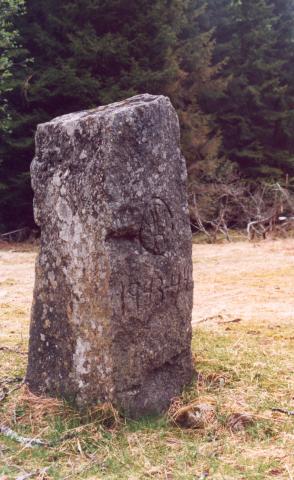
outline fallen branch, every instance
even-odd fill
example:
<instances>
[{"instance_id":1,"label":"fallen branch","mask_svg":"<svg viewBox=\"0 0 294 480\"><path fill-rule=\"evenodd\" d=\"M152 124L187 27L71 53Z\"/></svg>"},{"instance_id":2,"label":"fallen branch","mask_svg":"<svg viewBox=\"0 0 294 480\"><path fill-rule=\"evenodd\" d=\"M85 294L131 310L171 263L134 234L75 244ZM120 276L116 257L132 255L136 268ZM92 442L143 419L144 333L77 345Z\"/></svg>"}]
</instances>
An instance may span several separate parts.
<instances>
[{"instance_id":1,"label":"fallen branch","mask_svg":"<svg viewBox=\"0 0 294 480\"><path fill-rule=\"evenodd\" d=\"M22 232L27 229L27 227L23 227L23 228L18 229L8 232L5 233L0 235L0 237L5 237L9 236L8 237L13 234L15 234L21 232Z\"/></svg>"},{"instance_id":2,"label":"fallen branch","mask_svg":"<svg viewBox=\"0 0 294 480\"><path fill-rule=\"evenodd\" d=\"M19 350L11 348L12 347L2 346L0 347L0 351L6 351L19 354L22 355L26 355L29 353L27 352L19 351Z\"/></svg>"},{"instance_id":3,"label":"fallen branch","mask_svg":"<svg viewBox=\"0 0 294 480\"><path fill-rule=\"evenodd\" d=\"M215 315L208 317L203 318L196 323L198 324L203 323L213 320L219 319L223 319L223 316L220 314L216 314L218 315Z\"/></svg>"},{"instance_id":4,"label":"fallen branch","mask_svg":"<svg viewBox=\"0 0 294 480\"><path fill-rule=\"evenodd\" d=\"M218 322L221 324L236 323L238 323L242 321L242 319L240 318L234 318L236 319L229 320L222 322Z\"/></svg>"},{"instance_id":5,"label":"fallen branch","mask_svg":"<svg viewBox=\"0 0 294 480\"><path fill-rule=\"evenodd\" d=\"M294 411L290 411L285 409L279 408L272 408L271 410L275 412L277 412L285 414L289 416L294 416Z\"/></svg>"},{"instance_id":6,"label":"fallen branch","mask_svg":"<svg viewBox=\"0 0 294 480\"><path fill-rule=\"evenodd\" d=\"M0 424L0 434L23 445L27 447L40 446L47 446L46 442L37 438L34 438L24 437L20 435L16 432L11 429L10 428L3 425L1 426Z\"/></svg>"},{"instance_id":7,"label":"fallen branch","mask_svg":"<svg viewBox=\"0 0 294 480\"><path fill-rule=\"evenodd\" d=\"M0 378L0 385L7 385L11 383L18 383L23 381L23 377L2 377L4 378Z\"/></svg>"},{"instance_id":8,"label":"fallen branch","mask_svg":"<svg viewBox=\"0 0 294 480\"><path fill-rule=\"evenodd\" d=\"M2 377L4 378L0 378L0 385L4 385L8 384L21 382L23 381L23 377Z\"/></svg>"},{"instance_id":9,"label":"fallen branch","mask_svg":"<svg viewBox=\"0 0 294 480\"><path fill-rule=\"evenodd\" d=\"M46 468L39 470L37 470L33 472L23 474L16 477L16 480L26 480L30 478L34 477L38 475L38 478L43 478L46 473L48 472L49 468L50 467L46 467Z\"/></svg>"},{"instance_id":10,"label":"fallen branch","mask_svg":"<svg viewBox=\"0 0 294 480\"><path fill-rule=\"evenodd\" d=\"M24 379L23 379L20 377L15 377L21 379L21 383L18 385L17 385L9 390L5 387L5 384L12 383L11 379L6 382L0 381L0 383L4 384L4 387L1 387L2 391L0 393L0 402L4 400L6 398L12 393L17 390L21 388L24 383ZM15 380L15 382L17 381L19 380Z\"/></svg>"},{"instance_id":11,"label":"fallen branch","mask_svg":"<svg viewBox=\"0 0 294 480\"><path fill-rule=\"evenodd\" d=\"M269 222L274 221L272 220L276 217L276 213L275 213L271 215L270 216L253 221L251 221L247 224L247 228L248 240L252 240L254 237L254 233L258 234L262 234L263 238L265 239L267 233L271 226ZM260 231L255 227L260 227L261 231ZM264 225L268 224L268 226L267 227ZM253 229L253 233L252 235L252 231Z\"/></svg>"}]
</instances>

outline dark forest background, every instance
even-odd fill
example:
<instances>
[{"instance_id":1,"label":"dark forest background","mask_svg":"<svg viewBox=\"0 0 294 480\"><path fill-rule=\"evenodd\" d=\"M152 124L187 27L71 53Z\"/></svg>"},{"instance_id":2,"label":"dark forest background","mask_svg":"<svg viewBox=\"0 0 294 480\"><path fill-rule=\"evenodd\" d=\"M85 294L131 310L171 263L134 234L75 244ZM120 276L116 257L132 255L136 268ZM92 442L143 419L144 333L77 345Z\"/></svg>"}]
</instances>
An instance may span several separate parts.
<instances>
[{"instance_id":1,"label":"dark forest background","mask_svg":"<svg viewBox=\"0 0 294 480\"><path fill-rule=\"evenodd\" d=\"M139 93L165 94L170 97L179 114L182 132L182 146L187 162L189 177L189 199L192 219L201 208L208 216L219 209L229 189L235 199L227 221L230 226L239 225L242 217L242 209L236 200L237 196L253 198L257 188L274 185L291 189L294 183L294 0L154 0L0 0L0 222L0 233L25 226L32 227L33 223L29 168L34 152L34 133L37 125L58 115L106 104Z\"/></svg>"}]
</instances>

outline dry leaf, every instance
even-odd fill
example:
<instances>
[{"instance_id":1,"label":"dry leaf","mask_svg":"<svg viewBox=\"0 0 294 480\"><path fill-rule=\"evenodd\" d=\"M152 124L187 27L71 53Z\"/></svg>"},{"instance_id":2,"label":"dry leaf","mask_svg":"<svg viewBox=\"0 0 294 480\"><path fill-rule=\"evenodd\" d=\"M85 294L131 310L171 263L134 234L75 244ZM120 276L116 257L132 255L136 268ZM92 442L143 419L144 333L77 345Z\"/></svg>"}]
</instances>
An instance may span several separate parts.
<instances>
[{"instance_id":1,"label":"dry leaf","mask_svg":"<svg viewBox=\"0 0 294 480\"><path fill-rule=\"evenodd\" d=\"M242 413L232 413L227 419L227 426L234 432L242 431L243 430L254 423L254 420L252 416L248 414Z\"/></svg>"}]
</instances>

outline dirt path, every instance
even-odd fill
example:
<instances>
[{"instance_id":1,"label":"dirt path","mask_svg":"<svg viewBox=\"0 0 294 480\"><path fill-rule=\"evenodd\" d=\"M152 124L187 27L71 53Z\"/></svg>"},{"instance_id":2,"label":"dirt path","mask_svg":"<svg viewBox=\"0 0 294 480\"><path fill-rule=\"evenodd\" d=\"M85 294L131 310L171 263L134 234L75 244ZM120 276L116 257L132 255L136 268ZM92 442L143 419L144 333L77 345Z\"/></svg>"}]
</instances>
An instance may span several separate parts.
<instances>
[{"instance_id":1,"label":"dirt path","mask_svg":"<svg viewBox=\"0 0 294 480\"><path fill-rule=\"evenodd\" d=\"M194 273L195 281L193 323L204 322L228 321L240 318L244 320L280 324L294 320L294 239L274 241L266 241L254 245L246 242L218 245L194 245L193 250ZM34 277L34 262L36 255L36 250L29 247L15 247L3 246L0 250L0 345L9 343L16 344L22 342L28 338L29 315L33 289Z\"/></svg>"},{"instance_id":2,"label":"dirt path","mask_svg":"<svg viewBox=\"0 0 294 480\"><path fill-rule=\"evenodd\" d=\"M48 478L103 479L115 480L122 478L133 480L144 478L172 478L177 479L204 478L203 472L209 472L209 478L217 480L264 480L275 477L284 480L294 479L294 444L293 417L273 411L273 407L294 411L293 347L294 300L294 240L266 241L255 246L246 242L221 245L195 245L193 251L195 282L193 321L197 329L192 342L199 378L184 401L207 403L217 410L217 416L210 419L202 430L188 431L175 428L161 419L148 424L144 418L141 422L121 424L123 430L105 430L107 423L86 423L73 412L69 413L62 403L56 413L56 421L52 421L52 413L46 399L43 405L31 398L25 388L17 390L2 403L3 408L0 412L0 420L22 435L48 440L57 439L56 447L39 450L24 447L0 435L0 478L19 478L21 472L39 472L50 464ZM29 326L29 314L32 298L36 249L24 246L0 247L0 379L25 376L26 355ZM230 421L237 416L251 419L252 423L244 430L233 432ZM72 437L73 425L78 425L78 437ZM239 319L240 323L223 324Z\"/></svg>"},{"instance_id":3,"label":"dirt path","mask_svg":"<svg viewBox=\"0 0 294 480\"><path fill-rule=\"evenodd\" d=\"M230 320L239 318L249 321L279 324L292 321L294 326L294 239L273 241L265 241L254 245L247 242L240 242L231 244L215 245L194 245L193 256L196 287L194 291L194 302L193 319L194 323L213 317L213 321L217 316Z\"/></svg>"},{"instance_id":4,"label":"dirt path","mask_svg":"<svg viewBox=\"0 0 294 480\"><path fill-rule=\"evenodd\" d=\"M34 281L34 263L36 255L36 251L31 248L16 246L18 247L7 247L1 245L0 252L0 344L5 346L23 344L28 339L29 321L30 308L31 304Z\"/></svg>"}]
</instances>

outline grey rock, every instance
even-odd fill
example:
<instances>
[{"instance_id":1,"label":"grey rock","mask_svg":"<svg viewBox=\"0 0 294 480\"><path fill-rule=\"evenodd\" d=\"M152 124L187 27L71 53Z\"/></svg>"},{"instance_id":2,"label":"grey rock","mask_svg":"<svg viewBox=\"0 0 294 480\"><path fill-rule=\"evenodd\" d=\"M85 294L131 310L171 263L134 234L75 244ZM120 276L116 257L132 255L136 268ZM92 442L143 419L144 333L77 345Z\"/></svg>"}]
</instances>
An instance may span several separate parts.
<instances>
[{"instance_id":1,"label":"grey rock","mask_svg":"<svg viewBox=\"0 0 294 480\"><path fill-rule=\"evenodd\" d=\"M191 319L193 284L192 279L191 238L186 193L186 166L180 151L178 117L168 98L146 94L133 97L124 101L95 109L62 116L38 126L36 137L36 154L31 167L35 220L41 228L41 246L36 265L36 276L30 333L29 356L26 383L34 393L65 397L82 407L100 402L109 401L126 414L135 417L145 414L160 413L193 377L191 351Z\"/></svg>"}]
</instances>

